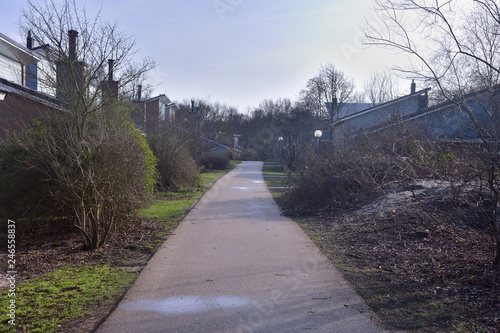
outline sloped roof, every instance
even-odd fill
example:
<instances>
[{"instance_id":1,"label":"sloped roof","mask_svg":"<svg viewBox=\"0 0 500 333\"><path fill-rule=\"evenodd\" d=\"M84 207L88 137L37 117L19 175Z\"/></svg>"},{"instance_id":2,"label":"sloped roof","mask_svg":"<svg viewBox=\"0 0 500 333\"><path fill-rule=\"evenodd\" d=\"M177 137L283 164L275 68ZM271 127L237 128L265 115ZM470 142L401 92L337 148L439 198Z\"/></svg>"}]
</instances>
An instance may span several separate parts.
<instances>
[{"instance_id":1,"label":"sloped roof","mask_svg":"<svg viewBox=\"0 0 500 333\"><path fill-rule=\"evenodd\" d=\"M24 97L45 105L58 110L63 111L67 111L65 108L61 107L60 101L50 96L35 90L14 83L0 77L0 90L7 93L13 93Z\"/></svg>"},{"instance_id":2,"label":"sloped roof","mask_svg":"<svg viewBox=\"0 0 500 333\"><path fill-rule=\"evenodd\" d=\"M399 119L399 123L406 123L444 111L450 108L456 107L460 104L467 103L472 100L478 97L483 96L488 93L492 93L497 95L500 94L500 85L496 85L490 89L482 89L472 92L466 94L455 100L448 100L428 108L416 114L413 114ZM386 124L383 126L373 127L368 133L372 133L392 127L395 124ZM471 143L474 142L480 142L479 140L473 139L462 138L458 141ZM439 138L439 141L444 142L456 142L456 139L445 138Z\"/></svg>"},{"instance_id":3,"label":"sloped roof","mask_svg":"<svg viewBox=\"0 0 500 333\"><path fill-rule=\"evenodd\" d=\"M446 101L431 107L426 110L426 111L405 120L405 121L409 121L429 115L457 105L458 104L462 104L472 100L477 97L482 96L488 93L500 94L500 84L492 87L491 90L487 88L471 92L462 96L458 99L454 101L452 100L448 100Z\"/></svg>"},{"instance_id":4,"label":"sloped roof","mask_svg":"<svg viewBox=\"0 0 500 333\"><path fill-rule=\"evenodd\" d=\"M373 112L378 110L401 102L407 99L417 97L423 94L427 94L431 89L432 88L426 88L424 89L416 92L390 101L385 103L379 104L376 105L370 108L357 112L348 115L342 118L338 119L335 123L340 123L353 118L364 115L368 113Z\"/></svg>"},{"instance_id":5,"label":"sloped roof","mask_svg":"<svg viewBox=\"0 0 500 333\"><path fill-rule=\"evenodd\" d=\"M377 104L369 103L346 103L342 104L339 111L338 118L342 118L362 111L371 108L375 106ZM328 110L332 109L331 108L332 103L330 102L326 102L325 104Z\"/></svg>"},{"instance_id":6,"label":"sloped roof","mask_svg":"<svg viewBox=\"0 0 500 333\"><path fill-rule=\"evenodd\" d=\"M30 64L35 63L42 60L38 57L26 47L9 38L9 37L1 33L0 34L0 54L1 54L9 58L17 61L22 64L26 65Z\"/></svg>"}]
</instances>

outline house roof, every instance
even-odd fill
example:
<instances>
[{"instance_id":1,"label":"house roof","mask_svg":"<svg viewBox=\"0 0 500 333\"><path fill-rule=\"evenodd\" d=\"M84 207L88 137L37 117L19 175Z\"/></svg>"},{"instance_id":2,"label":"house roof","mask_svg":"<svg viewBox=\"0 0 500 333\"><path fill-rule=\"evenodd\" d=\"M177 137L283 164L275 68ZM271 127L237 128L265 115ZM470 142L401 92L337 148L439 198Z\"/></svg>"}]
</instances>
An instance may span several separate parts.
<instances>
[{"instance_id":1,"label":"house roof","mask_svg":"<svg viewBox=\"0 0 500 333\"><path fill-rule=\"evenodd\" d=\"M377 104L369 103L345 103L343 104L342 104L339 111L338 118L343 118L349 115L350 115L361 112L361 111L366 110L375 106ZM331 110L332 103L330 102L326 102L325 104L328 110Z\"/></svg>"},{"instance_id":2,"label":"house roof","mask_svg":"<svg viewBox=\"0 0 500 333\"><path fill-rule=\"evenodd\" d=\"M404 123L419 119L434 114L452 107L456 107L458 104L462 104L471 100L476 97L480 96L488 92L491 89L482 89L464 95L459 99L453 100L449 100L426 109L419 113L404 117L399 120L400 123ZM462 138L459 140L444 137L439 139L439 141L444 142L470 142L468 143L480 142L480 140L474 139L470 139ZM392 127L395 124L387 124L384 126L375 127L368 133L372 133ZM500 85L497 85L492 88L495 94L500 94Z\"/></svg>"},{"instance_id":3,"label":"house roof","mask_svg":"<svg viewBox=\"0 0 500 333\"><path fill-rule=\"evenodd\" d=\"M411 94L397 98L388 102L380 104L378 104L370 108L354 113L348 115L342 118L341 118L333 123L338 124L356 117L364 115L368 113L376 111L382 108L388 107L389 106L394 105L408 99L412 98L417 97L423 94L427 94L431 89L432 88L426 88Z\"/></svg>"},{"instance_id":4,"label":"house roof","mask_svg":"<svg viewBox=\"0 0 500 333\"><path fill-rule=\"evenodd\" d=\"M17 61L25 65L35 63L41 60L40 58L36 56L33 52L26 47L9 38L9 37L1 33L0 34L0 54L1 54L9 58Z\"/></svg>"},{"instance_id":5,"label":"house roof","mask_svg":"<svg viewBox=\"0 0 500 333\"><path fill-rule=\"evenodd\" d=\"M62 111L66 111L66 109L62 107L59 100L50 96L40 92L17 84L2 78L0 78L0 91L6 92L7 94L11 93L19 95L37 102L58 110Z\"/></svg>"},{"instance_id":6,"label":"house roof","mask_svg":"<svg viewBox=\"0 0 500 333\"><path fill-rule=\"evenodd\" d=\"M456 106L458 104L462 104L471 100L474 98L482 95L489 92L490 89L486 88L487 89L482 89L464 95L459 99L453 100L449 100L429 108L424 112L404 120L408 121L420 118L446 109L452 107ZM491 88L495 94L500 94L500 84L495 86Z\"/></svg>"},{"instance_id":7,"label":"house roof","mask_svg":"<svg viewBox=\"0 0 500 333\"><path fill-rule=\"evenodd\" d=\"M155 97L150 98L146 100L136 101L133 102L136 103L149 103L158 100L162 103L168 106L173 106L174 109L179 109L179 107L170 100L165 94L162 94Z\"/></svg>"}]
</instances>

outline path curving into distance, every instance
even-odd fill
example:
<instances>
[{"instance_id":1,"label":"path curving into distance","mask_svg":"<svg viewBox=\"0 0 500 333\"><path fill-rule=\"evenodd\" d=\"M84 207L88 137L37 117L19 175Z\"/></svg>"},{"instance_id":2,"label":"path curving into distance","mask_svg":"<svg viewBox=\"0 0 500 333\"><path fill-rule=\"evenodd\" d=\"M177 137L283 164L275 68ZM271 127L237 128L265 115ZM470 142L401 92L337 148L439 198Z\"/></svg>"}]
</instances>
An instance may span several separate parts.
<instances>
[{"instance_id":1,"label":"path curving into distance","mask_svg":"<svg viewBox=\"0 0 500 333\"><path fill-rule=\"evenodd\" d=\"M197 332L226 332L230 333L257 332L343 332L356 333L385 332L364 302L294 221L282 216L263 180L262 171L262 162L243 162L232 171L217 181L211 189L205 194L151 259L116 309L97 331L101 333L154 332L192 333Z\"/></svg>"}]
</instances>

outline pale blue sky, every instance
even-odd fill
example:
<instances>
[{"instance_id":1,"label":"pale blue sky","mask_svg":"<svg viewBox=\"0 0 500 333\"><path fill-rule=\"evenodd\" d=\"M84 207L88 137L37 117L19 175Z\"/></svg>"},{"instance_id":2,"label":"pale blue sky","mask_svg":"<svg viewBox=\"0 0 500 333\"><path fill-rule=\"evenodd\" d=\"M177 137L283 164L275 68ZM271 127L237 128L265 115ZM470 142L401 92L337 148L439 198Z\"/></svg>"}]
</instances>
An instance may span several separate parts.
<instances>
[{"instance_id":1,"label":"pale blue sky","mask_svg":"<svg viewBox=\"0 0 500 333\"><path fill-rule=\"evenodd\" d=\"M238 107L241 112L245 112L248 106L257 106L262 100L283 97L295 98L310 78L317 74L321 65L332 63L346 74L354 78L357 84L361 86L364 80L375 71L391 65L395 58L377 49L363 49L360 43L361 29L365 24L365 19L373 21L373 0L173 0L84 0L87 11L91 14L102 6L102 17L112 21L116 19L120 27L126 34L134 36L140 49L137 60L145 56L153 57L160 65L150 74L149 83L158 85L154 90L155 95L164 93L176 101L193 98L205 98ZM0 31L24 44L25 36L18 36L17 23L25 0L0 0L2 4L0 15Z\"/></svg>"}]
</instances>

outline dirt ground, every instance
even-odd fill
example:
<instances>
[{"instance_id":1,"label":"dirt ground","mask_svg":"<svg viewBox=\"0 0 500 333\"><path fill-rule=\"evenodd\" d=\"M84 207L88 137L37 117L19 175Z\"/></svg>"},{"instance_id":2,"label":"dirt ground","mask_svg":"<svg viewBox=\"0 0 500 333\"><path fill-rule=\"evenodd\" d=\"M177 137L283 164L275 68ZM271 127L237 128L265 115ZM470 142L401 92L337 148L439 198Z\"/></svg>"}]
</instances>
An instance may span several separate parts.
<instances>
[{"instance_id":1,"label":"dirt ground","mask_svg":"<svg viewBox=\"0 0 500 333\"><path fill-rule=\"evenodd\" d=\"M491 265L494 256L493 242L489 236L489 227L476 212L475 207L464 198L455 195L442 183L432 181L415 183L408 187L396 183L386 190L385 194L375 199L352 205L345 205L344 209L335 209L324 211L317 216L303 218L301 225L324 252L342 270L358 291L391 329L421 332L500 332L500 270Z\"/></svg>"}]
</instances>

